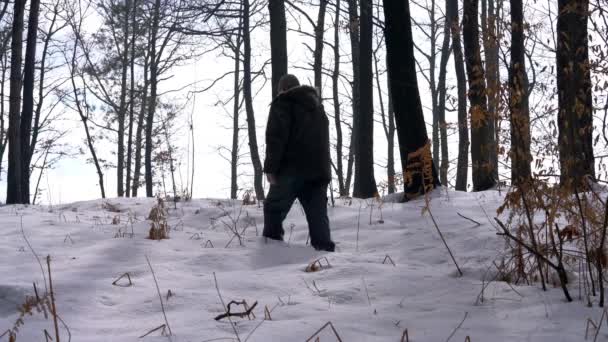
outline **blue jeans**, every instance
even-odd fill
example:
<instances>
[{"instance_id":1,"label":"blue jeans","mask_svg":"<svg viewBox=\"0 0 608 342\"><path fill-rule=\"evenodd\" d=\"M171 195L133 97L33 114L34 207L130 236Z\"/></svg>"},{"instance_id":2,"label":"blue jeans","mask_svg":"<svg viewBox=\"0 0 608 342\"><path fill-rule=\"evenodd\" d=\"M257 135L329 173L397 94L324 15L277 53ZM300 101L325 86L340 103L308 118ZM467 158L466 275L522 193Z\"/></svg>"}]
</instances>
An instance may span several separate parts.
<instances>
[{"instance_id":1,"label":"blue jeans","mask_svg":"<svg viewBox=\"0 0 608 342\"><path fill-rule=\"evenodd\" d=\"M311 244L316 250L334 251L336 245L331 241L329 222L327 214L327 186L326 182L311 181L295 177L285 176L280 176L275 184L271 185L269 192L264 203L264 227L263 236L272 239L279 240L283 240L284 232L282 224L297 197L303 207L308 222Z\"/></svg>"}]
</instances>

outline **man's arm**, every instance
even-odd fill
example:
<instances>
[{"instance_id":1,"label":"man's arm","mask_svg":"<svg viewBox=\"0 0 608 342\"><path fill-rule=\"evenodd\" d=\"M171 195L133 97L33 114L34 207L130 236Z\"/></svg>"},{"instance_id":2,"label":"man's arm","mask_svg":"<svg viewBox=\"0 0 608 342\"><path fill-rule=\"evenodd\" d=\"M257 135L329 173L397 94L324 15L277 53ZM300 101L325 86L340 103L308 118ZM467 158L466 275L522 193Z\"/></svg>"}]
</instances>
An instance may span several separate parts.
<instances>
[{"instance_id":1,"label":"man's arm","mask_svg":"<svg viewBox=\"0 0 608 342\"><path fill-rule=\"evenodd\" d=\"M264 164L264 173L275 175L279 172L280 166L285 150L289 136L291 120L290 105L287 101L279 99L273 102L271 106L266 131L266 158Z\"/></svg>"}]
</instances>

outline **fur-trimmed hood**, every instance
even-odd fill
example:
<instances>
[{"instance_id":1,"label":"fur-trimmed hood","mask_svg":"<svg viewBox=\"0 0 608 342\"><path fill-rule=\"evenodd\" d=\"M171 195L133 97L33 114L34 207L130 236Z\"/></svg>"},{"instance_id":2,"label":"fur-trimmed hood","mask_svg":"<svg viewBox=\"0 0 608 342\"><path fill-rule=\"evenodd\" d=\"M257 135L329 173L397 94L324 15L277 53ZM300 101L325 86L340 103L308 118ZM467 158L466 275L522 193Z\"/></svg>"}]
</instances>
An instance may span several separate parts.
<instances>
[{"instance_id":1,"label":"fur-trimmed hood","mask_svg":"<svg viewBox=\"0 0 608 342\"><path fill-rule=\"evenodd\" d=\"M316 88L306 85L301 85L288 90L279 94L272 102L285 100L288 101L293 102L308 108L314 108L320 105L321 102L320 97L316 89Z\"/></svg>"}]
</instances>

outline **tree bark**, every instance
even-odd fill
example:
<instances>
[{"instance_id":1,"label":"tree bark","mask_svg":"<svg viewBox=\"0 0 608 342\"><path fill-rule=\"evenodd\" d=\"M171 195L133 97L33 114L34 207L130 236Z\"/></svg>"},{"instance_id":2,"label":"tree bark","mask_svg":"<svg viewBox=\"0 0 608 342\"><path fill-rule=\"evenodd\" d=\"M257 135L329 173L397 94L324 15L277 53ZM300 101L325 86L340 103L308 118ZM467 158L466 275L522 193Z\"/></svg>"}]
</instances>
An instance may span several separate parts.
<instances>
[{"instance_id":1,"label":"tree bark","mask_svg":"<svg viewBox=\"0 0 608 342\"><path fill-rule=\"evenodd\" d=\"M119 110L117 114L118 124L118 142L117 165L117 193L118 197L124 197L125 189L125 179L124 175L125 167L125 144L124 140L125 136L125 125L127 110L127 90L128 86L127 82L127 78L129 67L129 50L130 46L129 41L129 19L130 1L126 0L126 9L124 15L124 22L123 53L121 60L121 83L119 105Z\"/></svg>"},{"instance_id":2,"label":"tree bark","mask_svg":"<svg viewBox=\"0 0 608 342\"><path fill-rule=\"evenodd\" d=\"M336 133L336 156L335 171L337 175L340 196L348 196L349 191L346 187L344 178L343 161L343 138L341 116L341 111L339 97L340 56L340 51L339 49L340 41L339 37L340 33L340 18L341 2L340 0L336 0L336 10L334 26L334 44L333 48L334 68L332 75L332 88L334 112L334 118Z\"/></svg>"},{"instance_id":3,"label":"tree bark","mask_svg":"<svg viewBox=\"0 0 608 342\"><path fill-rule=\"evenodd\" d=\"M249 0L244 0L243 13L243 34L244 52L243 71L244 75L243 86L243 93L245 101L249 140L250 153L254 171L254 189L258 200L264 200L265 196L262 182L263 174L262 164L259 156L256 132L255 120L252 96L251 57L250 24L249 26L250 5Z\"/></svg>"},{"instance_id":4,"label":"tree bark","mask_svg":"<svg viewBox=\"0 0 608 342\"><path fill-rule=\"evenodd\" d=\"M517 185L524 184L531 179L531 169L530 164L532 160L530 149L531 140L530 135L530 123L528 97L528 79L526 71L523 2L522 0L511 0L511 59L509 73L509 100L511 119L511 149L510 153L511 161L511 176L512 184Z\"/></svg>"},{"instance_id":5,"label":"tree bark","mask_svg":"<svg viewBox=\"0 0 608 342\"><path fill-rule=\"evenodd\" d=\"M481 57L477 16L478 10L478 0L464 0L463 29L464 49L469 85L469 91L468 95L471 106L470 110L471 116L471 153L473 169L473 185L474 191L482 191L487 190L495 186L496 182L491 156L494 150L492 126L493 118L488 113L484 71Z\"/></svg>"},{"instance_id":6,"label":"tree bark","mask_svg":"<svg viewBox=\"0 0 608 342\"><path fill-rule=\"evenodd\" d=\"M15 0L12 29L11 56L10 90L9 107L9 118L8 141L9 146L7 184L7 196L6 203L10 204L27 203L24 197L23 186L23 158L21 144L20 112L21 108L22 72L22 35L24 23L25 0Z\"/></svg>"},{"instance_id":7,"label":"tree bark","mask_svg":"<svg viewBox=\"0 0 608 342\"><path fill-rule=\"evenodd\" d=\"M270 27L270 35L272 75L272 98L276 97L278 92L278 85L280 78L288 72L287 38L286 33L286 28L285 7L284 0L270 0L269 3Z\"/></svg>"},{"instance_id":8,"label":"tree bark","mask_svg":"<svg viewBox=\"0 0 608 342\"><path fill-rule=\"evenodd\" d=\"M359 117L360 107L360 22L358 12L358 5L357 0L347 0L348 5L349 23L349 34L351 49L352 66L353 72L353 77L351 85L352 89L352 127L349 148L349 154L347 162L347 172L345 188L350 190L353 176L353 166L355 158L357 145L356 143L358 126L357 119Z\"/></svg>"},{"instance_id":9,"label":"tree bark","mask_svg":"<svg viewBox=\"0 0 608 342\"><path fill-rule=\"evenodd\" d=\"M482 39L484 47L486 70L485 74L486 80L486 92L488 104L488 126L491 136L491 143L490 160L495 181L498 181L498 150L497 125L499 117L500 91L500 79L499 58L498 37L497 28L498 8L495 4L495 0L482 0Z\"/></svg>"},{"instance_id":10,"label":"tree bark","mask_svg":"<svg viewBox=\"0 0 608 342\"><path fill-rule=\"evenodd\" d=\"M446 113L445 105L446 99L446 82L447 66L451 51L450 46L450 26L449 15L447 11L450 7L448 3L451 0L446 0L446 16L444 26L443 38L440 62L437 89L437 105L436 109L439 128L441 153L440 179L442 184L447 185L448 183L447 177L449 165L449 160L447 138L447 126L445 117ZM439 165L437 161L435 165Z\"/></svg>"},{"instance_id":11,"label":"tree bark","mask_svg":"<svg viewBox=\"0 0 608 342\"><path fill-rule=\"evenodd\" d=\"M395 115L392 95L391 91L390 78L390 72L387 78L387 86L389 94L388 97L388 119L387 150L388 157L387 165L388 187L388 193L391 194L396 192L396 178L395 180L396 173L395 168L394 147L395 125ZM388 65L388 59L387 62Z\"/></svg>"},{"instance_id":12,"label":"tree bark","mask_svg":"<svg viewBox=\"0 0 608 342\"><path fill-rule=\"evenodd\" d=\"M126 187L125 189L127 197L131 197L132 181L132 170L133 148L134 111L135 105L135 89L136 85L135 80L135 65L136 57L135 52L136 30L136 20L137 0L132 0L133 5L131 8L131 19L132 31L130 53L131 51L130 62L130 83L129 106L129 118L127 150L126 181Z\"/></svg>"},{"instance_id":13,"label":"tree bark","mask_svg":"<svg viewBox=\"0 0 608 342\"><path fill-rule=\"evenodd\" d=\"M2 178L2 165L3 159L7 145L7 135L5 123L5 89L6 77L7 63L8 65L6 50L0 56L2 65L2 69L0 81L0 181Z\"/></svg>"},{"instance_id":14,"label":"tree bark","mask_svg":"<svg viewBox=\"0 0 608 342\"><path fill-rule=\"evenodd\" d=\"M40 2L39 0L32 0L30 6L26 47L23 75L23 107L20 126L21 152L22 163L21 170L22 174L21 179L22 203L30 204L30 169L31 153L34 153L31 149L32 122L34 115L34 91L35 73L38 21Z\"/></svg>"},{"instance_id":15,"label":"tree bark","mask_svg":"<svg viewBox=\"0 0 608 342\"><path fill-rule=\"evenodd\" d=\"M238 169L239 151L240 111L240 95L241 91L240 86L240 75L241 55L242 31L240 28L237 32L237 39L234 51L234 62L235 60L234 69L235 72L234 77L234 93L233 116L233 131L231 157L231 199L236 199L238 194ZM243 23L241 18L239 27Z\"/></svg>"},{"instance_id":16,"label":"tree bark","mask_svg":"<svg viewBox=\"0 0 608 342\"><path fill-rule=\"evenodd\" d=\"M455 72L457 80L458 108L458 121L459 143L457 167L456 185L455 189L459 191L466 191L468 178L469 142L468 122L467 113L467 90L465 68L463 60L463 55L461 41L460 25L458 11L458 0L448 0L447 4L448 6L447 10L450 20L452 43L452 47L454 54L454 60Z\"/></svg>"},{"instance_id":17,"label":"tree bark","mask_svg":"<svg viewBox=\"0 0 608 342\"><path fill-rule=\"evenodd\" d=\"M322 100L322 77L323 73L322 69L323 57L324 37L325 21L325 17L328 0L320 0L320 4L319 9L317 22L315 28L315 46L313 67L314 71L314 86L317 90L320 97Z\"/></svg>"},{"instance_id":18,"label":"tree bark","mask_svg":"<svg viewBox=\"0 0 608 342\"><path fill-rule=\"evenodd\" d=\"M155 112L157 105L158 70L157 42L159 26L159 21L161 1L160 0L156 0L154 7L150 45L150 95L148 109L148 114L146 120L145 158L145 171L146 193L147 197L154 197L153 188L152 152L153 145L152 136Z\"/></svg>"},{"instance_id":19,"label":"tree bark","mask_svg":"<svg viewBox=\"0 0 608 342\"><path fill-rule=\"evenodd\" d=\"M581 189L586 188L584 177L595 179L595 170L593 146L592 97L589 58L589 53L587 29L589 0L558 0L557 38L557 81L559 110L558 117L560 162L561 174L560 181L562 185L571 185Z\"/></svg>"},{"instance_id":20,"label":"tree bark","mask_svg":"<svg viewBox=\"0 0 608 342\"><path fill-rule=\"evenodd\" d=\"M370 198L377 195L377 189L374 174L373 143L374 114L373 103L373 76L372 59L373 13L372 0L360 0L361 26L360 51L360 111L358 117L355 118L356 125L355 126L355 172L353 192L353 197L364 198Z\"/></svg>"},{"instance_id":21,"label":"tree bark","mask_svg":"<svg viewBox=\"0 0 608 342\"><path fill-rule=\"evenodd\" d=\"M409 2L401 1L384 0L385 26L385 32L390 83L395 112L395 117L404 177L406 182L404 200L410 199L421 194L425 194L439 184L438 178L431 153L430 143L427 134L417 81Z\"/></svg>"}]
</instances>

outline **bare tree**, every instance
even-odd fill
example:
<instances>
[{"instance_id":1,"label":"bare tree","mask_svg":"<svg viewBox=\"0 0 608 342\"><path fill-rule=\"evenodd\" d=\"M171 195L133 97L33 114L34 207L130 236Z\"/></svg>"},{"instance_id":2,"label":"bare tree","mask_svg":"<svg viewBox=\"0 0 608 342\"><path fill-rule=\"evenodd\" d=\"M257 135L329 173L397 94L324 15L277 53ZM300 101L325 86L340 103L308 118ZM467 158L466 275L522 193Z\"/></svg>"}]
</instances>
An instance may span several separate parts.
<instances>
[{"instance_id":1,"label":"bare tree","mask_svg":"<svg viewBox=\"0 0 608 342\"><path fill-rule=\"evenodd\" d=\"M471 149L473 180L474 191L483 191L492 188L496 183L491 156L494 151L493 134L491 126L493 119L488 113L484 71L481 58L478 24L478 0L464 0L463 28L464 48L469 86L469 91L468 95L471 107Z\"/></svg>"},{"instance_id":2,"label":"bare tree","mask_svg":"<svg viewBox=\"0 0 608 342\"><path fill-rule=\"evenodd\" d=\"M270 0L269 3L270 29L270 39L272 67L272 81L271 85L272 89L272 98L276 97L278 89L278 84L279 80L283 75L287 74L288 68L287 43L285 9L285 0Z\"/></svg>"},{"instance_id":3,"label":"bare tree","mask_svg":"<svg viewBox=\"0 0 608 342\"><path fill-rule=\"evenodd\" d=\"M460 25L458 11L458 0L448 0L446 12L450 22L452 42L452 47L454 54L454 65L457 81L458 121L459 143L456 182L455 190L463 191L467 191L468 166L469 144L468 121L467 115L466 82L465 68L463 60L463 54L462 50Z\"/></svg>"},{"instance_id":4,"label":"bare tree","mask_svg":"<svg viewBox=\"0 0 608 342\"><path fill-rule=\"evenodd\" d=\"M27 203L27 201L23 196L24 192L22 188L23 184L23 159L21 145L21 134L20 125L21 117L20 113L21 107L22 71L22 43L23 39L22 34L24 23L25 0L15 0L14 5L12 31L11 54L10 92L9 109L9 118L8 141L9 152L7 182L7 204Z\"/></svg>"},{"instance_id":5,"label":"bare tree","mask_svg":"<svg viewBox=\"0 0 608 342\"><path fill-rule=\"evenodd\" d=\"M360 49L360 97L359 101L360 105L358 116L354 117L355 143L355 173L353 191L353 196L361 198L369 198L377 195L377 189L374 175L373 140L373 128L374 124L373 115L373 77L372 58L373 50L372 46L373 30L373 8L371 0L360 0L361 26Z\"/></svg>"},{"instance_id":6,"label":"bare tree","mask_svg":"<svg viewBox=\"0 0 608 342\"><path fill-rule=\"evenodd\" d=\"M510 153L512 169L511 178L513 184L524 184L531 179L531 168L530 164L532 160L530 150L531 141L530 134L530 118L528 102L529 94L528 95L529 88L528 79L526 71L525 52L523 2L522 0L511 0L511 60L509 72L509 102L511 118L511 149Z\"/></svg>"},{"instance_id":7,"label":"bare tree","mask_svg":"<svg viewBox=\"0 0 608 342\"><path fill-rule=\"evenodd\" d=\"M593 118L592 95L589 61L588 37L587 28L589 1L558 0L557 37L557 58L556 62L559 111L558 117L561 176L560 180L563 185L572 185L576 187L585 186L584 177L595 178L595 167L593 147Z\"/></svg>"}]
</instances>

